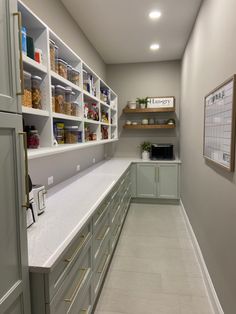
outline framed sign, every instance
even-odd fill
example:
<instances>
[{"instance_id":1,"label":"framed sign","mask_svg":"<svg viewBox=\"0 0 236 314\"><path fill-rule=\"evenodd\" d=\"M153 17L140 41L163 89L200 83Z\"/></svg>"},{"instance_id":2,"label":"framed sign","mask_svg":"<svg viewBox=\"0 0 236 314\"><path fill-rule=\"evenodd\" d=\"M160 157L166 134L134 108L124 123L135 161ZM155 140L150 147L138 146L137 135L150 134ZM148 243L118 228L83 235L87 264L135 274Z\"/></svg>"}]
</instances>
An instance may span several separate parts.
<instances>
[{"instance_id":1,"label":"framed sign","mask_svg":"<svg viewBox=\"0 0 236 314\"><path fill-rule=\"evenodd\" d=\"M175 98L173 97L148 97L147 100L147 108L175 108Z\"/></svg>"},{"instance_id":2,"label":"framed sign","mask_svg":"<svg viewBox=\"0 0 236 314\"><path fill-rule=\"evenodd\" d=\"M236 108L236 77L235 75L229 79L211 92L205 97L204 124L204 147L203 154L205 158L229 171L234 171L235 163L235 130Z\"/></svg>"}]
</instances>

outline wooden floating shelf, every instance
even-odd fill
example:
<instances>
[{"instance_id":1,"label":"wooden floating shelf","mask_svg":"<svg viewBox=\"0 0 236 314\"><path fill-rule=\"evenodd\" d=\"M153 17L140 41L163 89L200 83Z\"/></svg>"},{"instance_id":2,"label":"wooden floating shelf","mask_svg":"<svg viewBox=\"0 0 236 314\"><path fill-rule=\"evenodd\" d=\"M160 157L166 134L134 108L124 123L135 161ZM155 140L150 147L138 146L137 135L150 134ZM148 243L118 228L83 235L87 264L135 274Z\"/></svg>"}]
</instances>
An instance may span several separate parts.
<instances>
[{"instance_id":1,"label":"wooden floating shelf","mask_svg":"<svg viewBox=\"0 0 236 314\"><path fill-rule=\"evenodd\" d=\"M166 124L162 125L143 125L139 124L137 125L124 125L123 128L130 129L174 129L175 127L175 125L170 125Z\"/></svg>"},{"instance_id":2,"label":"wooden floating shelf","mask_svg":"<svg viewBox=\"0 0 236 314\"><path fill-rule=\"evenodd\" d=\"M126 106L123 110L123 113L150 113L167 112L175 112L175 108L151 108L139 109L141 108L135 109L130 109L127 107Z\"/></svg>"}]
</instances>

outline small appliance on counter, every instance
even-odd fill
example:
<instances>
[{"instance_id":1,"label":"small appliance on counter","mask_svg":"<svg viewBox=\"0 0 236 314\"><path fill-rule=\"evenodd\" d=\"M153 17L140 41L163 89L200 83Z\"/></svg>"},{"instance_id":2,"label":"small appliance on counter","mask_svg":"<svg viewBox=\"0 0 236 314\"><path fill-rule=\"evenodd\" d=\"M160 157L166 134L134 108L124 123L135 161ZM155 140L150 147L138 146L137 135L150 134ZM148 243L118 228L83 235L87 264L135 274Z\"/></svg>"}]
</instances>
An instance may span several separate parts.
<instances>
[{"instance_id":1,"label":"small appliance on counter","mask_svg":"<svg viewBox=\"0 0 236 314\"><path fill-rule=\"evenodd\" d=\"M153 144L151 145L150 158L152 160L172 160L174 159L173 148L173 144Z\"/></svg>"},{"instance_id":2,"label":"small appliance on counter","mask_svg":"<svg viewBox=\"0 0 236 314\"><path fill-rule=\"evenodd\" d=\"M33 185L32 192L33 192L33 196L36 207L37 214L39 215L43 213L45 209L46 205L46 191L45 186L41 185Z\"/></svg>"}]
</instances>

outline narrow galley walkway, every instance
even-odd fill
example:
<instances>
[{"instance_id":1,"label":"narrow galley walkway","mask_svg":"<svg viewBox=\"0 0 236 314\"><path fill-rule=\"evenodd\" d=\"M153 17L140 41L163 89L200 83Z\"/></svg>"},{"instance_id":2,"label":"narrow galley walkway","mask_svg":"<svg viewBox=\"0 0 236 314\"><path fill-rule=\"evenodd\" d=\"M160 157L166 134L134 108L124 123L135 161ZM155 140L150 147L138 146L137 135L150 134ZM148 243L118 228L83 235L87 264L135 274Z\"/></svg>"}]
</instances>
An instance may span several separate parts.
<instances>
[{"instance_id":1,"label":"narrow galley walkway","mask_svg":"<svg viewBox=\"0 0 236 314\"><path fill-rule=\"evenodd\" d=\"M132 204L130 209L119 241L94 314L209 314L213 314L207 295L198 263L194 254L193 248L187 231L185 222L181 212L180 206L174 205L156 205Z\"/></svg>"}]
</instances>

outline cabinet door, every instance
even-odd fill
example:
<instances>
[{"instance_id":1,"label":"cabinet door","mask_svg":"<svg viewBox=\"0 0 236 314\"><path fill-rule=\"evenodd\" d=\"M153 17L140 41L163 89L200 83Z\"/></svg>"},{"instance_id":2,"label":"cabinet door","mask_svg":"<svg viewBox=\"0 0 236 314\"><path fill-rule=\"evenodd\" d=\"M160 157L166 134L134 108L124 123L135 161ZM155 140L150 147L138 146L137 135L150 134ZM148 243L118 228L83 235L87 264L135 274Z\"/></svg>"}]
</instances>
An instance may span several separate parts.
<instances>
[{"instance_id":1,"label":"cabinet door","mask_svg":"<svg viewBox=\"0 0 236 314\"><path fill-rule=\"evenodd\" d=\"M16 0L0 0L0 64L0 69L1 73L0 78L0 111L15 112L20 112L20 97L16 96L18 88L20 90L19 69L19 56L18 35L17 16L13 15L17 10L17 4ZM18 99L19 101L19 107L18 104Z\"/></svg>"},{"instance_id":2,"label":"cabinet door","mask_svg":"<svg viewBox=\"0 0 236 314\"><path fill-rule=\"evenodd\" d=\"M0 313L11 313L24 314L29 313L28 283L27 254L26 222L25 219L25 210L22 206L24 199L23 195L24 181L23 152L22 146L23 146L19 133L22 129L22 117L16 114L0 113L0 174L0 231Z\"/></svg>"},{"instance_id":3,"label":"cabinet door","mask_svg":"<svg viewBox=\"0 0 236 314\"><path fill-rule=\"evenodd\" d=\"M156 189L157 191L156 184L156 172L155 170L156 166L151 164L138 164L137 167L137 197L151 198L155 198L156 196Z\"/></svg>"},{"instance_id":4,"label":"cabinet door","mask_svg":"<svg viewBox=\"0 0 236 314\"><path fill-rule=\"evenodd\" d=\"M157 168L157 176L158 180L157 189L157 197L159 198L172 199L177 199L179 198L178 185L178 168L179 166L175 164L165 164L163 165L158 165Z\"/></svg>"}]
</instances>

